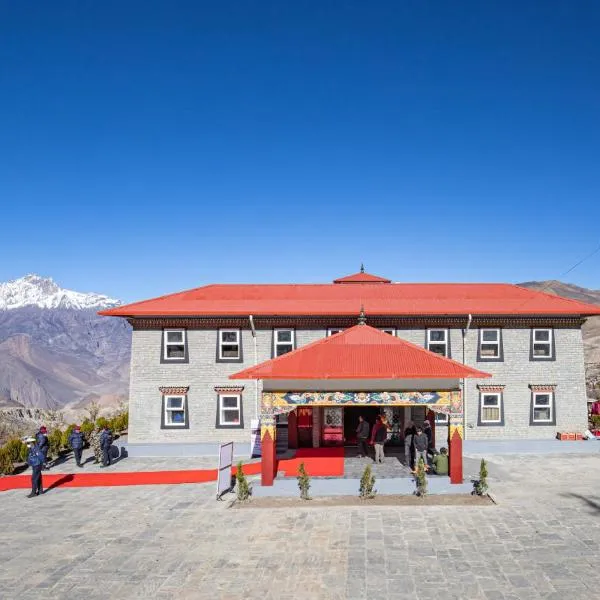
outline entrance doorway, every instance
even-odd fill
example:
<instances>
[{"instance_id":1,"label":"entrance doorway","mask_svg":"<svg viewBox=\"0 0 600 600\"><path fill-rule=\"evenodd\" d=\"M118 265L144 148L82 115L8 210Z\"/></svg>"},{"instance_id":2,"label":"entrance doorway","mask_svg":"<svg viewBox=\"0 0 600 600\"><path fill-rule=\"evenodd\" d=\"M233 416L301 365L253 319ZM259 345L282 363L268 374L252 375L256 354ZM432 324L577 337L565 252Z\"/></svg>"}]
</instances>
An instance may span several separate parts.
<instances>
[{"instance_id":1,"label":"entrance doorway","mask_svg":"<svg viewBox=\"0 0 600 600\"><path fill-rule=\"evenodd\" d=\"M296 409L297 415L297 420L298 448L312 448L313 444L313 407L300 407Z\"/></svg>"},{"instance_id":2,"label":"entrance doorway","mask_svg":"<svg viewBox=\"0 0 600 600\"><path fill-rule=\"evenodd\" d=\"M345 445L357 445L356 430L358 426L359 418L362 415L365 420L369 423L370 432L371 431L378 415L380 414L381 410L379 406L355 406L351 407L344 407L344 435Z\"/></svg>"}]
</instances>

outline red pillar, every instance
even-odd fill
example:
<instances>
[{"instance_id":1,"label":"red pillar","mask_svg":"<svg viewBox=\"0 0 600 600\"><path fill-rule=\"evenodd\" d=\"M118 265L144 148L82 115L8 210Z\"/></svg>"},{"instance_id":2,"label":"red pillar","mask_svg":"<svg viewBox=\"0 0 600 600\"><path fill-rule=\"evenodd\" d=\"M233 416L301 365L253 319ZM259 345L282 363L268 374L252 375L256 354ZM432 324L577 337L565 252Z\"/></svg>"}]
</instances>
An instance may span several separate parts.
<instances>
[{"instance_id":1,"label":"red pillar","mask_svg":"<svg viewBox=\"0 0 600 600\"><path fill-rule=\"evenodd\" d=\"M427 419L430 423L431 427L431 445L434 449L436 447L435 432L435 415L434 411L430 409L427 415Z\"/></svg>"},{"instance_id":2,"label":"red pillar","mask_svg":"<svg viewBox=\"0 0 600 600\"><path fill-rule=\"evenodd\" d=\"M292 410L288 415L288 447L291 449L298 449L298 438L297 417L296 410Z\"/></svg>"},{"instance_id":3,"label":"red pillar","mask_svg":"<svg viewBox=\"0 0 600 600\"><path fill-rule=\"evenodd\" d=\"M450 427L449 442L449 460L450 480L452 484L459 484L463 483L463 463L462 440L461 432L458 427Z\"/></svg>"},{"instance_id":4,"label":"red pillar","mask_svg":"<svg viewBox=\"0 0 600 600\"><path fill-rule=\"evenodd\" d=\"M276 473L277 468L276 451L276 444L275 437L273 433L274 428L264 427L261 433L261 485L266 486L272 486Z\"/></svg>"}]
</instances>

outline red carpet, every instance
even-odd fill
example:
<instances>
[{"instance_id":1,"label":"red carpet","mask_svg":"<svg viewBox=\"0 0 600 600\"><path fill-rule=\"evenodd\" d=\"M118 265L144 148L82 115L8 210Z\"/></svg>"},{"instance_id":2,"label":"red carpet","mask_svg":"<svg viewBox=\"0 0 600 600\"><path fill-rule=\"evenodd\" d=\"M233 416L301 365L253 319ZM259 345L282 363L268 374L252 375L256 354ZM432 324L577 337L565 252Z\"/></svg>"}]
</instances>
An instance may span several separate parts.
<instances>
[{"instance_id":1,"label":"red carpet","mask_svg":"<svg viewBox=\"0 0 600 600\"><path fill-rule=\"evenodd\" d=\"M91 473L79 472L72 474L61 474L43 473L43 487L48 490L58 487L93 487L178 484L191 483L203 483L217 481L217 469L204 470L159 471L137 472L109 472ZM344 472L344 448L319 448L317 449L299 449L293 459L278 460L278 471L289 477L296 477L300 463L304 462L307 473L311 476L341 476ZM4 477L0 477L0 492L15 489L28 489L31 485L31 475L27 474ZM248 475L258 475L261 471L261 463L243 465L244 473ZM236 473L236 468L232 467L232 474Z\"/></svg>"},{"instance_id":2,"label":"red carpet","mask_svg":"<svg viewBox=\"0 0 600 600\"><path fill-rule=\"evenodd\" d=\"M306 471L309 476L343 476L344 472L344 448L338 447L330 448L314 448L298 449L294 458L285 460L278 461L278 471L283 472L285 477L293 477L297 476L300 464L304 463Z\"/></svg>"}]
</instances>

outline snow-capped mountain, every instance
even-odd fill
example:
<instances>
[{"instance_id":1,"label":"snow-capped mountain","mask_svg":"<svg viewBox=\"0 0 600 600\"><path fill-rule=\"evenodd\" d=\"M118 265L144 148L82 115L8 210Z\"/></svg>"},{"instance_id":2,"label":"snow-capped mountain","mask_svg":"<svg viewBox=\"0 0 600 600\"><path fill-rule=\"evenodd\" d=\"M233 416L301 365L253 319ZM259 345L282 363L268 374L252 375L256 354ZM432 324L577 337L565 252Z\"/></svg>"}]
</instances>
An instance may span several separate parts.
<instances>
[{"instance_id":1,"label":"snow-capped mountain","mask_svg":"<svg viewBox=\"0 0 600 600\"><path fill-rule=\"evenodd\" d=\"M4 283L0 283L0 310L18 309L28 306L34 306L46 309L100 309L119 305L120 301L101 294L91 293L83 293L61 288L52 278L45 278L35 274L29 274L24 277Z\"/></svg>"}]
</instances>

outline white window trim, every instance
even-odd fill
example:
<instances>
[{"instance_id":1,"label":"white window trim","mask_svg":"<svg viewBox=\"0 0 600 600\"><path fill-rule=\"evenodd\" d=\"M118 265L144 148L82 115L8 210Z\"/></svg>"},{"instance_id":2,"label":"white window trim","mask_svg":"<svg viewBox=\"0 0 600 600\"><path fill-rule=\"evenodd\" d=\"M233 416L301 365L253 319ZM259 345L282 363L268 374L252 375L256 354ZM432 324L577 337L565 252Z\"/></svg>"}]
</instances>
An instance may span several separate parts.
<instances>
[{"instance_id":1,"label":"white window trim","mask_svg":"<svg viewBox=\"0 0 600 600\"><path fill-rule=\"evenodd\" d=\"M547 360L553 358L553 338L554 332L552 328L534 328L532 336L532 343L531 354L534 360ZM549 351L547 355L535 355L535 344L540 345L547 345ZM549 337L548 341L536 341L536 332L545 331L549 332Z\"/></svg>"},{"instance_id":2,"label":"white window trim","mask_svg":"<svg viewBox=\"0 0 600 600\"><path fill-rule=\"evenodd\" d=\"M186 399L185 395L173 394L164 394L164 413L165 411L164 420L165 426L172 427L186 427L188 417L186 409ZM169 422L168 415L173 412L184 412L184 421L181 423L173 422ZM177 398L181 400L181 408L168 408L168 398Z\"/></svg>"},{"instance_id":3,"label":"white window trim","mask_svg":"<svg viewBox=\"0 0 600 600\"><path fill-rule=\"evenodd\" d=\"M287 346L291 345L291 351L295 350L295 330L292 328L274 328L273 331L274 356L275 357L281 356L277 352L278 346ZM286 331L291 332L291 341L287 342L282 342L278 340L278 333Z\"/></svg>"},{"instance_id":4,"label":"white window trim","mask_svg":"<svg viewBox=\"0 0 600 600\"><path fill-rule=\"evenodd\" d=\"M219 403L219 427L237 427L239 428L242 421L241 406L241 394L237 393L218 393ZM239 418L237 423L231 423L225 422L224 417L224 410L234 410L238 409ZM237 398L237 407L223 407L223 398L229 398L233 397Z\"/></svg>"},{"instance_id":5,"label":"white window trim","mask_svg":"<svg viewBox=\"0 0 600 600\"><path fill-rule=\"evenodd\" d=\"M533 402L532 423L547 423L549 424L553 422L554 400L554 392L549 392L533 391ZM549 419L535 419L535 408L550 408L550 414ZM536 405L536 397L541 395L548 396L549 398L549 405Z\"/></svg>"},{"instance_id":6,"label":"white window trim","mask_svg":"<svg viewBox=\"0 0 600 600\"><path fill-rule=\"evenodd\" d=\"M483 424L498 424L502 422L502 392L481 392L480 403L480 422ZM494 420L484 419L484 408L495 408L493 407L484 405L484 396L496 396L498 401L497 405L498 413L498 419Z\"/></svg>"},{"instance_id":7,"label":"white window trim","mask_svg":"<svg viewBox=\"0 0 600 600\"><path fill-rule=\"evenodd\" d=\"M380 330L393 336L396 336L396 329L394 328L380 328Z\"/></svg>"},{"instance_id":8,"label":"white window trim","mask_svg":"<svg viewBox=\"0 0 600 600\"><path fill-rule=\"evenodd\" d=\"M219 360L225 361L230 360L239 360L241 356L241 331L238 329L219 329ZM227 356L229 357L223 357L223 345L236 345L237 343L238 349L237 356L233 357ZM223 333L236 333L236 342L223 342Z\"/></svg>"},{"instance_id":9,"label":"white window trim","mask_svg":"<svg viewBox=\"0 0 600 600\"><path fill-rule=\"evenodd\" d=\"M185 329L175 329L172 328L168 329L163 329L163 359L167 361L180 361L185 358L186 346L187 342ZM184 350L184 357L169 357L167 353L168 346L180 346L183 344ZM182 342L168 342L168 332L182 332Z\"/></svg>"},{"instance_id":10,"label":"white window trim","mask_svg":"<svg viewBox=\"0 0 600 600\"><path fill-rule=\"evenodd\" d=\"M448 357L448 351L449 331L448 329L440 328L432 328L427 330L427 350L429 351L431 345L444 345L445 348L444 357ZM442 331L444 332L444 342L433 340L431 340L431 332L435 332Z\"/></svg>"},{"instance_id":11,"label":"white window trim","mask_svg":"<svg viewBox=\"0 0 600 600\"><path fill-rule=\"evenodd\" d=\"M484 359L500 358L500 354L501 350L500 345L501 334L499 328L484 328L480 329L479 348L480 358ZM485 345L495 345L497 348L497 352L494 356L487 355L482 354L482 346ZM493 330L497 335L496 341L488 341L483 339L484 332L488 332Z\"/></svg>"},{"instance_id":12,"label":"white window trim","mask_svg":"<svg viewBox=\"0 0 600 600\"><path fill-rule=\"evenodd\" d=\"M331 337L330 336L341 332L344 331L344 328L340 328L335 327L331 328L328 328L327 331L327 337ZM336 331L335 332L335 333L332 332Z\"/></svg>"},{"instance_id":13,"label":"white window trim","mask_svg":"<svg viewBox=\"0 0 600 600\"><path fill-rule=\"evenodd\" d=\"M435 412L435 417L434 421L436 425L448 425L449 423L449 415L446 413L439 412Z\"/></svg>"}]
</instances>

